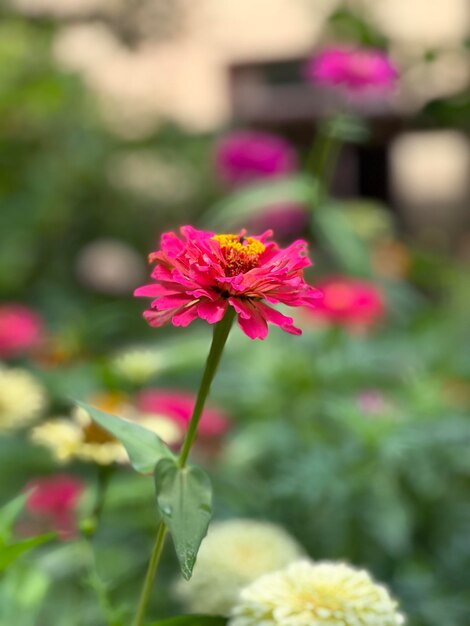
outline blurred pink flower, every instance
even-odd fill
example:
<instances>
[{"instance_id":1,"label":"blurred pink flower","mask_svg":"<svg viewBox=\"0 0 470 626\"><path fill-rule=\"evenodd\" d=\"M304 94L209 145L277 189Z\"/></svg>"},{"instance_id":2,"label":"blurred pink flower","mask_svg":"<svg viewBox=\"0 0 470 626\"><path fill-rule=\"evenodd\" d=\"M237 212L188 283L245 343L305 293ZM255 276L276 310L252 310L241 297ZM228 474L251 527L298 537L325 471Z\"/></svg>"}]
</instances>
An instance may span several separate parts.
<instances>
[{"instance_id":1,"label":"blurred pink flower","mask_svg":"<svg viewBox=\"0 0 470 626\"><path fill-rule=\"evenodd\" d=\"M369 48L357 48L337 46L326 48L308 61L306 68L306 76L310 81L332 86L342 85L350 92L361 92L368 89L385 90L393 88L399 73L386 53L380 50Z\"/></svg>"},{"instance_id":2,"label":"blurred pink flower","mask_svg":"<svg viewBox=\"0 0 470 626\"><path fill-rule=\"evenodd\" d=\"M32 490L26 502L26 509L35 520L45 526L47 530L51 529L57 532L63 540L74 538L77 534L77 525L75 513L77 505L85 487L84 483L71 475L60 474L55 476L33 479L26 487L26 491Z\"/></svg>"},{"instance_id":3,"label":"blurred pink flower","mask_svg":"<svg viewBox=\"0 0 470 626\"><path fill-rule=\"evenodd\" d=\"M150 325L158 327L170 321L176 326L187 326L198 317L212 324L220 321L230 305L235 310L241 330L252 339L264 339L268 332L268 322L279 326L288 333L299 335L302 331L293 325L293 320L264 303L275 304L280 303L294 307L314 305L319 293L304 281L303 269L312 264L307 256L307 244L299 239L283 250L276 243L267 241L273 231L268 231L256 237L245 236L244 230L239 234L216 234L184 225L181 229L182 240L173 232L162 234L160 250L150 255L150 261L157 262L151 276L156 282L139 288L134 292L136 296L154 298L144 316Z\"/></svg>"},{"instance_id":4,"label":"blurred pink flower","mask_svg":"<svg viewBox=\"0 0 470 626\"><path fill-rule=\"evenodd\" d=\"M42 320L38 314L32 310L20 304L14 303L0 304L0 358L9 358L27 353L38 346L43 338L44 334L44 329Z\"/></svg>"},{"instance_id":5,"label":"blurred pink flower","mask_svg":"<svg viewBox=\"0 0 470 626\"><path fill-rule=\"evenodd\" d=\"M381 320L385 314L386 308L384 296L377 286L372 283L347 277L337 277L328 279L318 284L318 289L323 293L323 297L314 309L309 312L312 317L335 324L358 330L369 328Z\"/></svg>"},{"instance_id":6,"label":"blurred pink flower","mask_svg":"<svg viewBox=\"0 0 470 626\"><path fill-rule=\"evenodd\" d=\"M293 204L280 204L267 207L261 211L250 220L250 230L257 232L262 232L268 229L274 230L281 241L289 241L303 233L308 223L309 217L308 211L304 206Z\"/></svg>"},{"instance_id":7,"label":"blurred pink flower","mask_svg":"<svg viewBox=\"0 0 470 626\"><path fill-rule=\"evenodd\" d=\"M146 389L137 394L135 401L136 408L143 413L148 414L153 414L174 420L184 433L190 420L196 398L193 394L181 391L175 390ZM203 412L199 426L198 432L201 439L204 440L214 439L220 437L229 429L230 425L228 418L222 411L213 408L206 407Z\"/></svg>"},{"instance_id":8,"label":"blurred pink flower","mask_svg":"<svg viewBox=\"0 0 470 626\"><path fill-rule=\"evenodd\" d=\"M384 394L379 389L364 389L357 396L357 403L360 411L368 416L376 416L384 413L388 407Z\"/></svg>"},{"instance_id":9,"label":"blurred pink flower","mask_svg":"<svg viewBox=\"0 0 470 626\"><path fill-rule=\"evenodd\" d=\"M263 132L249 131L236 131L223 137L216 146L215 153L216 168L219 176L226 184L237 185L260 179L276 177L294 171L297 167L297 157L293 148L283 138Z\"/></svg>"}]
</instances>

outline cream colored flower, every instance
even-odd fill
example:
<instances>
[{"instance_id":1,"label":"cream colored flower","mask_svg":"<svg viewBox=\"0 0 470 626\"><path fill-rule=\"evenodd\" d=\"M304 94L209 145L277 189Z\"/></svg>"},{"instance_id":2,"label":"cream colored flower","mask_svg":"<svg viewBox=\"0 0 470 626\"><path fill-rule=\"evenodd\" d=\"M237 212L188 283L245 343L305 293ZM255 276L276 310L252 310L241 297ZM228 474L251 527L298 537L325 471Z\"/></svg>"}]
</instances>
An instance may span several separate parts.
<instances>
[{"instance_id":1,"label":"cream colored flower","mask_svg":"<svg viewBox=\"0 0 470 626\"><path fill-rule=\"evenodd\" d=\"M114 463L126 463L130 460L123 445L93 421L85 410L76 407L68 419L63 418L50 420L34 428L31 436L34 441L50 448L57 460L61 462L66 462L75 459L96 463L100 465L108 465ZM138 414L131 406L123 404L120 410L114 411L102 404L98 407L131 420L156 433L168 446L180 440L182 435L178 426L169 420L162 417Z\"/></svg>"},{"instance_id":2,"label":"cream colored flower","mask_svg":"<svg viewBox=\"0 0 470 626\"><path fill-rule=\"evenodd\" d=\"M20 427L32 421L38 417L44 409L46 405L46 394L44 389L33 376L26 370L18 368L7 368L0 366L0 430L12 429Z\"/></svg>"},{"instance_id":3,"label":"cream colored flower","mask_svg":"<svg viewBox=\"0 0 470 626\"><path fill-rule=\"evenodd\" d=\"M171 446L182 442L184 435L182 428L174 421L167 418L167 417L154 414L140 414L136 420L138 424L153 432L168 445Z\"/></svg>"},{"instance_id":4,"label":"cream colored flower","mask_svg":"<svg viewBox=\"0 0 470 626\"><path fill-rule=\"evenodd\" d=\"M135 348L122 351L115 356L111 362L111 366L116 373L126 379L133 383L142 384L146 382L162 369L162 364L160 355L155 351L144 349Z\"/></svg>"},{"instance_id":5,"label":"cream colored flower","mask_svg":"<svg viewBox=\"0 0 470 626\"><path fill-rule=\"evenodd\" d=\"M181 580L176 584L176 593L192 613L228 614L235 602L241 589L263 574L283 567L302 556L302 547L281 528L271 523L249 520L233 520L212 524L199 552L193 575L189 582Z\"/></svg>"},{"instance_id":6,"label":"cream colored flower","mask_svg":"<svg viewBox=\"0 0 470 626\"><path fill-rule=\"evenodd\" d=\"M385 587L374 582L367 571L356 569L343 563L325 562L314 563L305 559L291 564L286 569L263 576L242 591L238 603L234 608L228 626L398 626L404 622L404 618L398 611L398 606Z\"/></svg>"}]
</instances>

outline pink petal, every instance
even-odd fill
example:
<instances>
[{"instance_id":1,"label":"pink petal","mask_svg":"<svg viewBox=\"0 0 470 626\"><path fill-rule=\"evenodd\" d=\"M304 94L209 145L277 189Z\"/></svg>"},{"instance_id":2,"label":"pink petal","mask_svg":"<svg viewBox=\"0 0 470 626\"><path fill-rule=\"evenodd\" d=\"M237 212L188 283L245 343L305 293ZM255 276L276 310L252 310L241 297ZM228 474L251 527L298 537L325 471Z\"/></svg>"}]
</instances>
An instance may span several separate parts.
<instances>
[{"instance_id":1,"label":"pink petal","mask_svg":"<svg viewBox=\"0 0 470 626\"><path fill-rule=\"evenodd\" d=\"M173 316L172 321L173 325L176 326L186 327L187 326L198 317L197 306L195 303L188 308L185 309Z\"/></svg>"},{"instance_id":2,"label":"pink petal","mask_svg":"<svg viewBox=\"0 0 470 626\"><path fill-rule=\"evenodd\" d=\"M205 320L210 324L212 324L220 321L223 317L227 308L227 301L222 299L214 302L210 301L206 301L200 302L198 306L197 311L199 317Z\"/></svg>"},{"instance_id":3,"label":"pink petal","mask_svg":"<svg viewBox=\"0 0 470 626\"><path fill-rule=\"evenodd\" d=\"M235 310L238 315L244 319L248 319L251 317L252 313L248 303L241 298L233 297L228 300L230 304Z\"/></svg>"},{"instance_id":4,"label":"pink petal","mask_svg":"<svg viewBox=\"0 0 470 626\"><path fill-rule=\"evenodd\" d=\"M257 308L261 310L266 320L271 323L278 326L283 330L291 334L296 335L301 335L302 333L301 329L298 328L293 325L293 319L268 306L263 303L258 303Z\"/></svg>"},{"instance_id":5,"label":"pink petal","mask_svg":"<svg viewBox=\"0 0 470 626\"><path fill-rule=\"evenodd\" d=\"M147 297L151 297L153 298L162 295L166 295L171 292L157 283L147 285L137 288L134 292L134 296ZM173 293L175 291L173 288Z\"/></svg>"},{"instance_id":6,"label":"pink petal","mask_svg":"<svg viewBox=\"0 0 470 626\"><path fill-rule=\"evenodd\" d=\"M172 308L176 307L180 307L190 303L194 301L194 298L183 293L162 297L152 302L152 307L154 307L158 310L163 310Z\"/></svg>"},{"instance_id":7,"label":"pink petal","mask_svg":"<svg viewBox=\"0 0 470 626\"><path fill-rule=\"evenodd\" d=\"M164 311L146 310L143 315L144 319L148 322L150 326L155 327L159 327L170 321L175 314L180 309L174 308Z\"/></svg>"},{"instance_id":8,"label":"pink petal","mask_svg":"<svg viewBox=\"0 0 470 626\"><path fill-rule=\"evenodd\" d=\"M257 307L251 303L247 303L251 314L248 318L238 315L238 324L242 331L251 339L264 339L268 333L268 328L266 320Z\"/></svg>"}]
</instances>

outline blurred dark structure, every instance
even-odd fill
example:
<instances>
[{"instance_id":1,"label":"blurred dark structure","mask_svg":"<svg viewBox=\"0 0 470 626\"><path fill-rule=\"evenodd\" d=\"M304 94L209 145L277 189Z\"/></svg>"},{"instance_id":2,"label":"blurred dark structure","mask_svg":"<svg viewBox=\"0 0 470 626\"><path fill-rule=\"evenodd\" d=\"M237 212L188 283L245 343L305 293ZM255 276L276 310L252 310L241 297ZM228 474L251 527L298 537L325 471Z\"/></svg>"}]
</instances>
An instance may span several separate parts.
<instances>
[{"instance_id":1,"label":"blurred dark structure","mask_svg":"<svg viewBox=\"0 0 470 626\"><path fill-rule=\"evenodd\" d=\"M308 150L320 124L332 115L346 110L347 104L339 91L317 87L307 82L302 74L306 58L268 62L235 64L230 69L230 80L232 111L234 119L243 125L281 133L292 141L302 153ZM348 145L343 151L333 185L334 193L339 196L359 196L381 200L388 203L390 199L390 190L388 166L388 149L391 142L406 126L406 120L398 116L386 101L365 103L361 108L366 114L370 127L370 134L367 141Z\"/></svg>"},{"instance_id":2,"label":"blurred dark structure","mask_svg":"<svg viewBox=\"0 0 470 626\"><path fill-rule=\"evenodd\" d=\"M339 113L349 112L355 115L354 107L366 122L368 129L368 136L359 140L353 137L345 142L332 185L333 194L338 197L361 197L380 201L391 208L398 216L403 228L418 233L420 229L433 228L445 233L446 246L451 245L470 224L468 208L470 204L470 190L458 191L449 190L449 198L432 200L429 207L429 199L417 204L407 201L396 187L393 176L391 155L395 141L409 131L436 129L436 124L427 125L419 114L406 116L385 99L365 99L360 102L347 101L340 91L310 84L304 76L305 58L295 58L288 60L243 63L232 65L229 71L230 92L233 118L237 125L279 133L288 138L305 155L320 127L328 119ZM452 124L445 124L444 130L453 129Z\"/></svg>"}]
</instances>

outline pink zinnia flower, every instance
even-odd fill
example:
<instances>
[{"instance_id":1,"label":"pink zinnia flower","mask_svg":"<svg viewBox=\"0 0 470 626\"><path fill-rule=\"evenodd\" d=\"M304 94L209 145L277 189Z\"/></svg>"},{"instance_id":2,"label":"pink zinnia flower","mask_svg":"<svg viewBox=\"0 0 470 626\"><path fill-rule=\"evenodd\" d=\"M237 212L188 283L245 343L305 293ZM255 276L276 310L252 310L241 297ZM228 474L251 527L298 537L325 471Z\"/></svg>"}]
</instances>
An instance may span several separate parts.
<instances>
[{"instance_id":1,"label":"pink zinnia flower","mask_svg":"<svg viewBox=\"0 0 470 626\"><path fill-rule=\"evenodd\" d=\"M140 411L147 414L153 414L174 420L181 428L184 433L190 421L196 398L193 394L180 391L172 390L146 389L137 394L135 401L136 408ZM203 412L198 430L200 437L207 440L217 438L223 435L229 429L229 422L227 416L219 410L210 407L206 407Z\"/></svg>"},{"instance_id":2,"label":"pink zinnia flower","mask_svg":"<svg viewBox=\"0 0 470 626\"><path fill-rule=\"evenodd\" d=\"M171 320L174 326L187 326L198 317L212 324L220 321L229 307L233 307L238 316L238 322L241 329L248 337L264 339L268 332L268 322L275 324L291 334L299 335L302 331L293 325L293 320L267 305L280 303L295 307L302 306L313 307L318 296L317 291L303 280L303 269L312 264L307 256L306 243L299 239L283 250L275 242L267 242L273 231L268 231L257 237L245 236L244 230L239 234L216 234L184 225L181 229L182 240L173 232L162 234L160 250L150 255L150 261L157 262L151 277L157 282L136 289L135 295L154 298L150 309L143 314L151 326L161 326Z\"/></svg>"},{"instance_id":3,"label":"pink zinnia flower","mask_svg":"<svg viewBox=\"0 0 470 626\"><path fill-rule=\"evenodd\" d=\"M65 474L35 479L27 485L26 490L33 490L26 501L26 509L36 521L40 522L48 529L52 529L59 533L61 539L69 539L75 537L77 533L77 525L75 512L80 498L84 490L84 484L75 477Z\"/></svg>"},{"instance_id":4,"label":"pink zinnia flower","mask_svg":"<svg viewBox=\"0 0 470 626\"><path fill-rule=\"evenodd\" d=\"M39 345L43 337L44 330L42 320L39 315L32 310L22 305L14 303L0 305L0 358L9 358L21 355L26 353Z\"/></svg>"},{"instance_id":5,"label":"pink zinnia flower","mask_svg":"<svg viewBox=\"0 0 470 626\"><path fill-rule=\"evenodd\" d=\"M250 230L261 231L272 229L282 241L290 241L301 234L307 227L309 219L309 214L305 206L294 204L279 204L266 207L250 220Z\"/></svg>"},{"instance_id":6,"label":"pink zinnia flower","mask_svg":"<svg viewBox=\"0 0 470 626\"><path fill-rule=\"evenodd\" d=\"M357 49L339 46L326 48L307 62L306 73L309 80L333 86L342 85L350 92L359 92L369 89L382 90L392 88L398 77L397 71L387 54L380 50L364 48Z\"/></svg>"},{"instance_id":7,"label":"pink zinnia flower","mask_svg":"<svg viewBox=\"0 0 470 626\"><path fill-rule=\"evenodd\" d=\"M326 280L318 285L319 290L323 293L323 297L311 314L315 318L354 329L365 329L374 325L385 315L385 300L380 290L373 284L365 281L344 277L339 277Z\"/></svg>"},{"instance_id":8,"label":"pink zinnia flower","mask_svg":"<svg viewBox=\"0 0 470 626\"><path fill-rule=\"evenodd\" d=\"M247 131L235 131L221 139L217 145L215 153L216 169L221 179L226 183L233 185L250 182L259 179L276 177L294 171L297 167L297 156L290 144L280 137L263 132Z\"/></svg>"}]
</instances>

